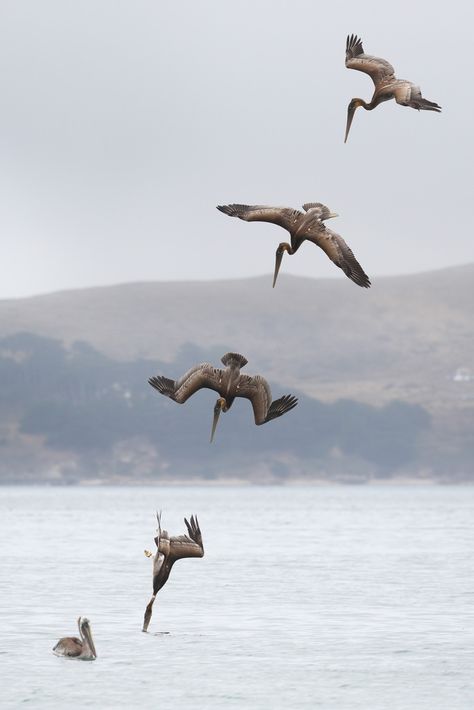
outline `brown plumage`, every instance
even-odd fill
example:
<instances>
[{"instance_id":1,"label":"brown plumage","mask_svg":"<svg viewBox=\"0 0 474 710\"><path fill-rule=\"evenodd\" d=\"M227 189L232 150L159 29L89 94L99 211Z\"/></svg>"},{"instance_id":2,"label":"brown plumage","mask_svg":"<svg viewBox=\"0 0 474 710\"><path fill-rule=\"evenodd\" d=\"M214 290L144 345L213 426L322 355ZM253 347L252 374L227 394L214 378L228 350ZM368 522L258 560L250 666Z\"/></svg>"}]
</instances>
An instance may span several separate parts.
<instances>
[{"instance_id":1,"label":"brown plumage","mask_svg":"<svg viewBox=\"0 0 474 710\"><path fill-rule=\"evenodd\" d=\"M90 623L88 619L84 617L79 617L77 621L79 630L80 638L74 637L64 637L59 640L54 647L53 651L56 655L68 657L80 660L95 660L97 655L90 627Z\"/></svg>"},{"instance_id":2,"label":"brown plumage","mask_svg":"<svg viewBox=\"0 0 474 710\"><path fill-rule=\"evenodd\" d=\"M157 549L153 561L153 594L145 610L142 632L146 632L148 628L152 614L152 609L157 593L167 583L172 567L177 560L187 558L203 558L204 550L201 533L197 517L193 515L189 520L183 518L189 535L169 536L167 531L161 529L161 512L157 514L158 528L158 534L154 539Z\"/></svg>"},{"instance_id":3,"label":"brown plumage","mask_svg":"<svg viewBox=\"0 0 474 710\"><path fill-rule=\"evenodd\" d=\"M273 402L270 387L267 381L259 375L251 376L241 374L240 369L246 365L248 361L245 357L237 353L227 353L220 359L227 368L223 369L216 368L208 363L202 363L193 367L176 381L160 376L151 377L148 381L150 385L176 402L182 404L199 389L206 388L216 391L220 395L214 408L214 417L211 434L212 442L220 413L228 411L236 397L241 397L249 399L253 408L255 423L259 425L263 424L286 413L296 406L297 398L291 395L286 395Z\"/></svg>"},{"instance_id":4,"label":"brown plumage","mask_svg":"<svg viewBox=\"0 0 474 710\"><path fill-rule=\"evenodd\" d=\"M349 104L348 109L345 139L346 143L355 111L360 106L370 111L383 102L393 98L398 103L404 106L408 106L418 110L424 110L440 112L441 108L438 104L423 98L419 87L407 80L400 80L396 78L392 65L384 59L367 55L363 52L362 40L355 35L349 35L346 42L346 58L345 63L347 68L358 70L368 74L374 82L375 89L370 103L366 103L363 99L353 98Z\"/></svg>"},{"instance_id":5,"label":"brown plumage","mask_svg":"<svg viewBox=\"0 0 474 710\"><path fill-rule=\"evenodd\" d=\"M304 212L290 208L255 205L253 206L237 204L218 206L217 209L226 214L250 222L254 221L271 222L287 230L291 237L291 244L283 242L277 247L273 284L275 286L283 255L285 251L289 254L294 254L305 240L309 241L319 246L336 265L343 270L347 277L360 286L366 288L370 287L370 281L351 250L342 237L325 226L324 220L338 216L321 203L307 203L303 205Z\"/></svg>"}]
</instances>

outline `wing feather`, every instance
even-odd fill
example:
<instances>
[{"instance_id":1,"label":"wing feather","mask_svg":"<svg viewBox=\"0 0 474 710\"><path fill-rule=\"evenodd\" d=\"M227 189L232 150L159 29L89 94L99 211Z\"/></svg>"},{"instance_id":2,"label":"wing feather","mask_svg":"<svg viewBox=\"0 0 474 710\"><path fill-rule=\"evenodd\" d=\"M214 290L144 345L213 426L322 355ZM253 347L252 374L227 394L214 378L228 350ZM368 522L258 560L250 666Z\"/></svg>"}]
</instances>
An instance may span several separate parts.
<instances>
[{"instance_id":1,"label":"wing feather","mask_svg":"<svg viewBox=\"0 0 474 710\"><path fill-rule=\"evenodd\" d=\"M363 52L362 40L355 35L348 35L346 42L346 58L345 63L347 68L358 70L368 74L372 79L376 87L383 83L393 80L395 78L393 66L385 59L367 55Z\"/></svg>"},{"instance_id":2,"label":"wing feather","mask_svg":"<svg viewBox=\"0 0 474 710\"><path fill-rule=\"evenodd\" d=\"M237 217L248 222L255 221L268 222L273 223L291 232L296 228L298 223L303 216L299 210L295 210L291 208L256 205L251 206L239 204L229 204L231 205L218 206L217 209L230 216Z\"/></svg>"},{"instance_id":3,"label":"wing feather","mask_svg":"<svg viewBox=\"0 0 474 710\"><path fill-rule=\"evenodd\" d=\"M323 229L319 230L314 234L305 236L307 239L318 245L337 266L342 269L348 278L358 285L365 288L369 288L371 284L369 277L367 276L348 245L340 235L323 226Z\"/></svg>"},{"instance_id":4,"label":"wing feather","mask_svg":"<svg viewBox=\"0 0 474 710\"><path fill-rule=\"evenodd\" d=\"M270 387L266 379L259 375L252 376L242 376L239 381L239 389L238 396L249 399L253 408L255 423L258 425L264 423L269 408L271 404L272 396Z\"/></svg>"},{"instance_id":5,"label":"wing feather","mask_svg":"<svg viewBox=\"0 0 474 710\"><path fill-rule=\"evenodd\" d=\"M267 381L260 374L253 377L247 376L247 381L239 385L239 395L250 400L253 408L255 423L260 425L280 416L291 410L297 403L297 399L291 395L286 395L272 402L272 396L270 387Z\"/></svg>"},{"instance_id":6,"label":"wing feather","mask_svg":"<svg viewBox=\"0 0 474 710\"><path fill-rule=\"evenodd\" d=\"M189 522L185 517L184 521L188 531L188 535L172 536L170 539L170 557L175 561L179 559L204 556L204 551L201 532L197 517L192 515Z\"/></svg>"},{"instance_id":7,"label":"wing feather","mask_svg":"<svg viewBox=\"0 0 474 710\"><path fill-rule=\"evenodd\" d=\"M265 419L264 423L281 416L286 413L292 409L297 405L298 401L296 397L292 395L285 395L280 398L272 402Z\"/></svg>"}]
</instances>

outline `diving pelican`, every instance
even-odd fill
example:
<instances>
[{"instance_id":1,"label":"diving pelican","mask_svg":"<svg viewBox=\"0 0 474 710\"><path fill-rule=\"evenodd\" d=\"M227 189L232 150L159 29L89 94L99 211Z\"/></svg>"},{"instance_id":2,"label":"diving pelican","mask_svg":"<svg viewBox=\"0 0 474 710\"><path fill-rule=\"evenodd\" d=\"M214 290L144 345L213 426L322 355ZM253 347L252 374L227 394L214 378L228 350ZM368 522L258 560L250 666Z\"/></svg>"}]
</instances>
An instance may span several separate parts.
<instances>
[{"instance_id":1,"label":"diving pelican","mask_svg":"<svg viewBox=\"0 0 474 710\"><path fill-rule=\"evenodd\" d=\"M366 103L363 99L354 98L349 102L345 138L346 143L356 108L361 107L371 111L381 103L394 98L396 102L404 106L408 106L418 110L424 110L440 112L441 108L438 104L423 98L419 87L406 80L400 80L395 77L394 69L390 63L384 59L364 54L362 40L355 35L349 35L346 42L346 58L345 63L347 68L358 70L368 74L374 82L375 90L370 103Z\"/></svg>"},{"instance_id":2,"label":"diving pelican","mask_svg":"<svg viewBox=\"0 0 474 710\"><path fill-rule=\"evenodd\" d=\"M79 630L80 638L74 637L64 637L59 640L54 647L53 651L56 655L69 657L81 660L95 660L97 655L90 627L90 621L85 617L79 617L77 621Z\"/></svg>"},{"instance_id":3,"label":"diving pelican","mask_svg":"<svg viewBox=\"0 0 474 710\"><path fill-rule=\"evenodd\" d=\"M287 230L291 237L291 244L284 242L280 243L277 249L273 282L273 288L275 286L284 252L293 255L305 240L310 241L320 247L333 262L345 272L346 276L358 285L365 288L370 287L370 281L355 257L352 251L341 236L326 227L324 221L330 218L339 216L321 203L307 203L303 205L304 212L290 208L262 206L258 205L252 206L237 204L218 206L217 209L226 214L247 221L271 222Z\"/></svg>"},{"instance_id":4,"label":"diving pelican","mask_svg":"<svg viewBox=\"0 0 474 710\"><path fill-rule=\"evenodd\" d=\"M201 533L197 517L192 515L189 522L184 518L188 533L183 535L170 537L168 532L161 529L161 512L156 514L158 523L157 535L154 539L157 549L153 561L153 594L145 610L142 632L147 632L152 614L152 608L157 594L166 583L169 577L173 564L179 559L196 557L203 558L204 550ZM144 551L147 556L151 556L148 551Z\"/></svg>"},{"instance_id":5,"label":"diving pelican","mask_svg":"<svg viewBox=\"0 0 474 710\"><path fill-rule=\"evenodd\" d=\"M215 368L210 363L202 363L193 367L180 378L175 381L162 376L154 376L148 379L149 384L163 394L180 404L186 402L188 398L201 388L207 388L218 392L220 396L215 404L213 421L210 440L212 442L221 411L226 412L230 409L235 397L244 397L251 401L253 408L255 424L260 425L280 416L294 408L297 403L297 398L291 395L285 395L272 402L271 390L267 381L260 375L250 376L241 374L240 369L246 365L248 361L245 357L237 353L227 353L221 358L221 362L226 366L226 370Z\"/></svg>"}]
</instances>

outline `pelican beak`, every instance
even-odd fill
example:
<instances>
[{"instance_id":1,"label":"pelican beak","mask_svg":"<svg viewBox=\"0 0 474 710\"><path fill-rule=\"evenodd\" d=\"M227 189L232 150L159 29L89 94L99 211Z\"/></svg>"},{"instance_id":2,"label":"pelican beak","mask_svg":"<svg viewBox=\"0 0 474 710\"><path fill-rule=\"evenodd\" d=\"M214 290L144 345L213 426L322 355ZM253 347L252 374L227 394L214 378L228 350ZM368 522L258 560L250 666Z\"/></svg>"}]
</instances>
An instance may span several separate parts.
<instances>
[{"instance_id":1,"label":"pelican beak","mask_svg":"<svg viewBox=\"0 0 474 710\"><path fill-rule=\"evenodd\" d=\"M97 654L92 636L91 630L89 624L87 623L88 624L84 624L82 629L85 639L86 639L92 654L95 659L97 656Z\"/></svg>"},{"instance_id":2,"label":"pelican beak","mask_svg":"<svg viewBox=\"0 0 474 710\"><path fill-rule=\"evenodd\" d=\"M275 265L273 283L272 287L274 288L276 283L277 278L280 268L283 256L285 250L282 247L278 247L276 254Z\"/></svg>"},{"instance_id":3,"label":"pelican beak","mask_svg":"<svg viewBox=\"0 0 474 710\"><path fill-rule=\"evenodd\" d=\"M212 443L219 418L220 414L223 409L225 405L225 401L223 398L219 398L216 403L214 409L214 414L212 428L211 432L210 443Z\"/></svg>"},{"instance_id":4,"label":"pelican beak","mask_svg":"<svg viewBox=\"0 0 474 710\"><path fill-rule=\"evenodd\" d=\"M348 108L347 119L345 136L344 143L346 143L349 133L350 129L357 106L353 106L351 102Z\"/></svg>"}]
</instances>

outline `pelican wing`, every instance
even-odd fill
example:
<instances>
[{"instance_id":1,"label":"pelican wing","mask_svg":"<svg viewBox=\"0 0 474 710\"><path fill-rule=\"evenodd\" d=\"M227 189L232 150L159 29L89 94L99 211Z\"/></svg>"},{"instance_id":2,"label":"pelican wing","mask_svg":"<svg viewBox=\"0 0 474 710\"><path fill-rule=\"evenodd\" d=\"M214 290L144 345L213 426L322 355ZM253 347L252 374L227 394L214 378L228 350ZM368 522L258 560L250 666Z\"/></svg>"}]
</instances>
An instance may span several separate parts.
<instances>
[{"instance_id":1,"label":"pelican wing","mask_svg":"<svg viewBox=\"0 0 474 710\"><path fill-rule=\"evenodd\" d=\"M262 206L263 205L253 205L253 206L238 204L229 204L231 205L218 206L217 209L230 216L236 217L249 222L253 221L270 222L282 227L290 232L295 229L296 225L303 215L299 210L295 210L291 208Z\"/></svg>"},{"instance_id":2,"label":"pelican wing","mask_svg":"<svg viewBox=\"0 0 474 710\"><path fill-rule=\"evenodd\" d=\"M62 637L56 644L53 649L53 651L56 655L72 657L80 656L83 646L81 639L74 637Z\"/></svg>"},{"instance_id":3,"label":"pelican wing","mask_svg":"<svg viewBox=\"0 0 474 710\"><path fill-rule=\"evenodd\" d=\"M214 367L208 363L202 363L195 366L185 373L182 377L175 381L162 376L154 376L148 379L149 384L161 393L179 403L183 403L197 391L205 387L220 392L220 383L223 371Z\"/></svg>"},{"instance_id":4,"label":"pelican wing","mask_svg":"<svg viewBox=\"0 0 474 710\"><path fill-rule=\"evenodd\" d=\"M272 402L272 396L270 387L267 381L259 375L252 377L242 375L239 384L239 389L238 396L244 397L250 400L253 408L255 423L260 425L280 416L291 410L297 403L297 399L291 395L286 395Z\"/></svg>"},{"instance_id":5,"label":"pelican wing","mask_svg":"<svg viewBox=\"0 0 474 710\"><path fill-rule=\"evenodd\" d=\"M198 521L197 516L192 515L189 522L185 517L184 521L188 531L188 535L172 536L170 539L170 558L174 561L184 558L199 557L203 557L204 552L202 536Z\"/></svg>"},{"instance_id":6,"label":"pelican wing","mask_svg":"<svg viewBox=\"0 0 474 710\"><path fill-rule=\"evenodd\" d=\"M392 65L384 59L364 54L362 44L362 40L355 35L351 35L347 37L346 46L346 58L345 63L347 68L358 70L368 74L372 79L376 87L381 83L394 79L394 69Z\"/></svg>"},{"instance_id":7,"label":"pelican wing","mask_svg":"<svg viewBox=\"0 0 474 710\"><path fill-rule=\"evenodd\" d=\"M352 251L342 237L336 233L323 226L313 229L310 233L305 234L305 238L319 246L327 255L353 282L362 287L369 288L371 283L368 277L355 257Z\"/></svg>"}]
</instances>

